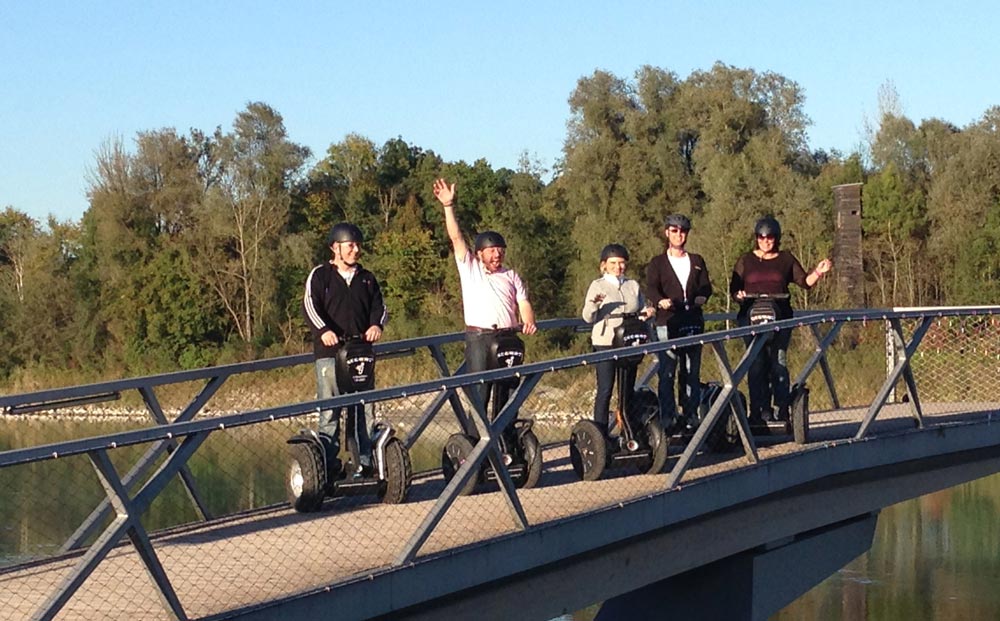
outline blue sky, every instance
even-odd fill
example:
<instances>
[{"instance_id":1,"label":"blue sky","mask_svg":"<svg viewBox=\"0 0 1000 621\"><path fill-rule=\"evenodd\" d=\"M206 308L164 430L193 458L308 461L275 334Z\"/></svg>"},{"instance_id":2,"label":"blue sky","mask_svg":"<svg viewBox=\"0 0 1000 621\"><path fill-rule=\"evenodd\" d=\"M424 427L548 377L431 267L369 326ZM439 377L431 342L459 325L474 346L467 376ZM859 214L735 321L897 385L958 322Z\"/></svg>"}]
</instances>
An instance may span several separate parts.
<instances>
[{"instance_id":1,"label":"blue sky","mask_svg":"<svg viewBox=\"0 0 1000 621\"><path fill-rule=\"evenodd\" d=\"M136 132L164 128L227 129L248 101L265 101L282 114L291 139L312 148L315 159L351 131L366 135L378 144L397 136L450 160L486 158L493 166L515 167L522 151L549 168L560 157L569 111L567 100L578 79L600 68L628 78L645 63L670 70L682 77L718 62L782 74L804 88L811 147L851 151L861 143L865 118L876 119L878 87L891 80L910 119L940 117L963 127L1000 102L1000 52L994 32L1000 8L989 2L638 2L332 2L69 2L0 0L0 208L9 205L43 221L49 215L77 221L87 206L86 192L95 152L108 138L122 137L130 147Z\"/></svg>"}]
</instances>

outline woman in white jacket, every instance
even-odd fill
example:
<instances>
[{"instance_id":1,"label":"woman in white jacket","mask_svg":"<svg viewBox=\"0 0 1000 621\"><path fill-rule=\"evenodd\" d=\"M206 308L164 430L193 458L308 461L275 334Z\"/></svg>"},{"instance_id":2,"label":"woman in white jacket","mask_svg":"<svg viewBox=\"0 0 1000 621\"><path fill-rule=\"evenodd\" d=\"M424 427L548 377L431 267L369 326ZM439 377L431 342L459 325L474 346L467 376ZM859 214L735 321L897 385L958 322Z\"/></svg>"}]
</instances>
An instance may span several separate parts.
<instances>
[{"instance_id":1,"label":"woman in white jacket","mask_svg":"<svg viewBox=\"0 0 1000 621\"><path fill-rule=\"evenodd\" d=\"M656 311L646 304L645 297L638 282L625 276L629 255L627 249L619 244L609 244L602 249L600 260L601 277L593 281L588 288L581 318L592 325L592 344L594 351L603 351L612 348L615 330L623 321L621 315L625 313L639 313L646 319ZM594 406L594 421L605 434L609 433L609 408L615 380L615 360L609 360L596 364L597 389ZM629 393L633 390L636 376L636 365L630 365L626 370L624 390Z\"/></svg>"}]
</instances>

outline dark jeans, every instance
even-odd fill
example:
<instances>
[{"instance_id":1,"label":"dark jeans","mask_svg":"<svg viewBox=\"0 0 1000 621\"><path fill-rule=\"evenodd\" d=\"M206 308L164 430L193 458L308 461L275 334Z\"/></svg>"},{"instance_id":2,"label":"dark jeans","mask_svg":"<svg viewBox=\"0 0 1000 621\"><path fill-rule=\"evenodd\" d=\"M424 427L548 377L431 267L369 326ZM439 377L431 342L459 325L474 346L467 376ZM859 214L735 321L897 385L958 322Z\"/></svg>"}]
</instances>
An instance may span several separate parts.
<instances>
[{"instance_id":1,"label":"dark jeans","mask_svg":"<svg viewBox=\"0 0 1000 621\"><path fill-rule=\"evenodd\" d=\"M748 384L750 416L754 418L771 417L777 409L781 418L787 417L787 411L790 385L789 373L787 365L787 351L791 337L791 330L782 330L776 333L771 334L756 359L752 362L747 374ZM748 347L754 337L745 337L745 341ZM739 325L748 325L747 321L741 321Z\"/></svg>"},{"instance_id":2,"label":"dark jeans","mask_svg":"<svg viewBox=\"0 0 1000 621\"><path fill-rule=\"evenodd\" d=\"M677 415L677 402L674 395L676 374L678 386L680 406L686 418L696 416L701 396L700 371L702 348L700 344L658 354L658 398L660 406L660 418L664 425L670 425ZM668 326L657 326L657 341L668 341Z\"/></svg>"},{"instance_id":3,"label":"dark jeans","mask_svg":"<svg viewBox=\"0 0 1000 621\"><path fill-rule=\"evenodd\" d=\"M465 350L466 370L470 373L484 371L492 368L490 362L490 348L495 335L490 332L479 332L465 331ZM509 400L510 388L503 385L495 386L491 382L470 387L478 392L486 409L487 416L490 422ZM478 438L478 433L472 433L472 429L465 431ZM509 425L505 432L513 430L513 425ZM490 400L492 396L496 402L491 405Z\"/></svg>"},{"instance_id":4,"label":"dark jeans","mask_svg":"<svg viewBox=\"0 0 1000 621\"><path fill-rule=\"evenodd\" d=\"M609 424L609 417L610 403L617 375L618 369L614 360L601 361L595 365L597 384L593 414L594 420L598 427L607 434L613 428L613 423ZM621 391L630 396L634 388L637 372L637 365L627 365L624 369L624 383L619 387ZM596 345L592 347L595 352L610 350L612 346L600 346ZM617 406L621 408L620 401Z\"/></svg>"}]
</instances>

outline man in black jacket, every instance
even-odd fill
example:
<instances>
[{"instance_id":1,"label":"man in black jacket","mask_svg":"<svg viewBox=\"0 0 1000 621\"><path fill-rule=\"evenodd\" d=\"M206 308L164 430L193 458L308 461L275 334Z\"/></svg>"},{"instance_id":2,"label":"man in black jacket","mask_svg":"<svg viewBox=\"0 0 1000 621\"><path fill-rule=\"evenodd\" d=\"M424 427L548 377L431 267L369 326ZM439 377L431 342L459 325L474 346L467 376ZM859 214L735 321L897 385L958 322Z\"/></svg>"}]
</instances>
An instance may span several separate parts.
<instances>
[{"instance_id":1,"label":"man in black jacket","mask_svg":"<svg viewBox=\"0 0 1000 621\"><path fill-rule=\"evenodd\" d=\"M341 394L336 378L335 355L343 340L350 337L362 336L366 341L374 343L381 337L383 328L388 318L379 284L374 275L358 263L363 235L358 227L349 223L339 223L332 227L326 239L332 254L331 260L313 268L306 282L302 308L313 336L318 399L324 399ZM357 442L361 462L358 468L370 468L371 441L366 422L366 408L370 417L373 412L373 404L351 406L348 411L346 432ZM319 411L318 431L327 453L327 463L332 465L330 471L339 470L340 428L340 409Z\"/></svg>"},{"instance_id":2,"label":"man in black jacket","mask_svg":"<svg viewBox=\"0 0 1000 621\"><path fill-rule=\"evenodd\" d=\"M706 264L700 255L687 252L685 248L692 222L685 216L677 213L667 217L665 224L666 251L652 260L647 268L647 301L656 308L657 337L659 341L702 333L704 329L703 306L713 292ZM673 351L658 354L658 395L661 419L664 425L669 425L677 415L677 402L674 395L675 374L679 362L680 405L689 423L693 423L701 396L700 381L701 345L694 345Z\"/></svg>"}]
</instances>

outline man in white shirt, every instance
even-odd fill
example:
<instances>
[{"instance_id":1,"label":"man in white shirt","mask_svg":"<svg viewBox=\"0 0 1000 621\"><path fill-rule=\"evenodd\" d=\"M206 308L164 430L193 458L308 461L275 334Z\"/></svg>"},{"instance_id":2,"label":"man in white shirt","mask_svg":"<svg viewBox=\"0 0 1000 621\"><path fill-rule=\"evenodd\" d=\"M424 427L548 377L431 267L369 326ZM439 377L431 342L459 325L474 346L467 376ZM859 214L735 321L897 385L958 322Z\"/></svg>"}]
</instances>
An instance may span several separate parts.
<instances>
[{"instance_id":1,"label":"man in white shirt","mask_svg":"<svg viewBox=\"0 0 1000 621\"><path fill-rule=\"evenodd\" d=\"M437 179L433 186L434 195L443 206L446 227L454 252L460 278L466 327L465 340L465 354L467 372L487 371L490 345L496 329L515 328L520 324L522 333L529 335L536 332L535 318L526 287L516 271L503 267L507 243L500 234L494 231L483 232L476 236L474 252L470 251L455 216L456 184L449 184L443 179ZM507 389L498 387L498 409L505 404L508 396ZM480 389L484 405L488 403L492 386L486 385Z\"/></svg>"}]
</instances>

